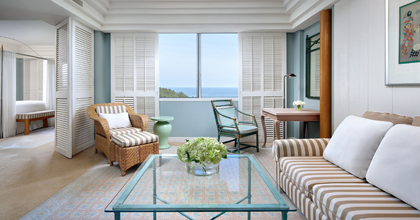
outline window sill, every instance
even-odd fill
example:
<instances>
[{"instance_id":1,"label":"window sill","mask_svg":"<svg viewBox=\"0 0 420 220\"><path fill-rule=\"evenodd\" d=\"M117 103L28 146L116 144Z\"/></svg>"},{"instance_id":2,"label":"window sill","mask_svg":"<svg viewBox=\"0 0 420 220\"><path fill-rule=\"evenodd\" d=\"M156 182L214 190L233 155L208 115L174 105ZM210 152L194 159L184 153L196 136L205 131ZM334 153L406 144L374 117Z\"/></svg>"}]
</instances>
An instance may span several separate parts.
<instances>
[{"instance_id":1,"label":"window sill","mask_svg":"<svg viewBox=\"0 0 420 220\"><path fill-rule=\"evenodd\" d=\"M232 101L238 101L238 99L237 97L233 98L221 97L216 97L214 98L159 98L159 101L204 101L219 100L228 99L232 99Z\"/></svg>"}]
</instances>

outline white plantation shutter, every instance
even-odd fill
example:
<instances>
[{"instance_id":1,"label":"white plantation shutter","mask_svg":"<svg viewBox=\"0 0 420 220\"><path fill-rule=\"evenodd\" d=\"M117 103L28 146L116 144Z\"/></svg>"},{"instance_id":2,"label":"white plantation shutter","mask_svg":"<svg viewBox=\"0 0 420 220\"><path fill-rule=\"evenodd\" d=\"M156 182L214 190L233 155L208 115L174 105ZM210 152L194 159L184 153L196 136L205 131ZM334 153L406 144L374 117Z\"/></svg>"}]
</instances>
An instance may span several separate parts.
<instances>
[{"instance_id":1,"label":"white plantation shutter","mask_svg":"<svg viewBox=\"0 0 420 220\"><path fill-rule=\"evenodd\" d=\"M283 102L283 98L280 96L265 96L263 101L265 102L263 104L264 108L282 108ZM274 128L275 124L274 121L267 117L265 119L267 138L275 138L275 132ZM280 130L280 134L283 134L283 123L280 123L280 127L279 125Z\"/></svg>"},{"instance_id":2,"label":"white plantation shutter","mask_svg":"<svg viewBox=\"0 0 420 220\"><path fill-rule=\"evenodd\" d=\"M134 39L131 37L120 36L116 36L114 40L115 44L114 56L115 58L115 68L114 66L115 73L114 77L115 83L115 91L121 92L130 91L134 91Z\"/></svg>"},{"instance_id":3,"label":"white plantation shutter","mask_svg":"<svg viewBox=\"0 0 420 220\"><path fill-rule=\"evenodd\" d=\"M239 34L240 63L241 62L239 93L239 108L248 113L255 114L259 128L260 141L264 136L260 118L262 108L282 108L283 93L282 82L283 76L286 72L286 34L282 33L266 33L262 34L256 33ZM265 124L266 122L267 138L274 137L274 122L266 117ZM280 130L282 135L284 129L281 124ZM244 117L240 120L248 120Z\"/></svg>"},{"instance_id":4,"label":"white plantation shutter","mask_svg":"<svg viewBox=\"0 0 420 220\"><path fill-rule=\"evenodd\" d=\"M72 147L70 137L70 130L71 130L69 126L70 122L69 118L70 114L69 107L69 73L70 69L69 65L70 41L70 29L69 19L68 19L57 25L56 30L56 94L55 107L56 105L55 114L55 150L60 153L69 158L73 157L72 156Z\"/></svg>"},{"instance_id":5,"label":"white plantation shutter","mask_svg":"<svg viewBox=\"0 0 420 220\"><path fill-rule=\"evenodd\" d=\"M86 110L88 106L93 104L94 96L94 91L93 46L93 30L70 18L69 18L57 25L56 54L56 129L56 151L70 158L75 154L93 145L94 143L94 126L92 120L89 119Z\"/></svg>"},{"instance_id":6,"label":"white plantation shutter","mask_svg":"<svg viewBox=\"0 0 420 220\"><path fill-rule=\"evenodd\" d=\"M112 102L119 102L127 104L137 113L149 116L149 123L146 131L153 131L153 124L150 117L157 116L159 111L158 80L158 67L157 63L158 51L158 33L137 34L118 33L112 34L111 47L111 79L111 98Z\"/></svg>"},{"instance_id":7,"label":"white plantation shutter","mask_svg":"<svg viewBox=\"0 0 420 220\"><path fill-rule=\"evenodd\" d=\"M282 62L277 61L282 61L282 44L283 40L281 36L264 36L263 39L264 46L263 53L263 59L264 67L263 65L264 81L264 91L277 91L282 92L282 76L283 78L282 69Z\"/></svg>"},{"instance_id":8,"label":"white plantation shutter","mask_svg":"<svg viewBox=\"0 0 420 220\"><path fill-rule=\"evenodd\" d=\"M137 105L137 113L142 114L148 116L149 120L148 121L148 126L146 130L146 131L151 132L153 133L153 129L154 121L151 120L151 116L152 117L156 116L155 111L155 106L156 102L155 101L155 97L151 96L149 97L136 97Z\"/></svg>"},{"instance_id":9,"label":"white plantation shutter","mask_svg":"<svg viewBox=\"0 0 420 220\"><path fill-rule=\"evenodd\" d=\"M69 123L69 118L68 99L66 98L56 98L55 121L55 147L56 151L62 154L67 157L71 158L72 156L71 146L69 132L70 134Z\"/></svg>"},{"instance_id":10,"label":"white plantation shutter","mask_svg":"<svg viewBox=\"0 0 420 220\"><path fill-rule=\"evenodd\" d=\"M118 96L116 97L115 98L115 102L119 103L123 103L129 105L132 109L136 109L134 107L134 97L122 97Z\"/></svg>"},{"instance_id":11,"label":"white plantation shutter","mask_svg":"<svg viewBox=\"0 0 420 220\"><path fill-rule=\"evenodd\" d=\"M258 126L258 130L259 134L262 134L263 130L260 122L261 112L261 106L262 108L261 101L261 96L243 96L240 100L241 103L242 101L242 111L246 113L255 115L259 128ZM252 122L252 118L248 116L243 116L241 120L245 121Z\"/></svg>"}]
</instances>

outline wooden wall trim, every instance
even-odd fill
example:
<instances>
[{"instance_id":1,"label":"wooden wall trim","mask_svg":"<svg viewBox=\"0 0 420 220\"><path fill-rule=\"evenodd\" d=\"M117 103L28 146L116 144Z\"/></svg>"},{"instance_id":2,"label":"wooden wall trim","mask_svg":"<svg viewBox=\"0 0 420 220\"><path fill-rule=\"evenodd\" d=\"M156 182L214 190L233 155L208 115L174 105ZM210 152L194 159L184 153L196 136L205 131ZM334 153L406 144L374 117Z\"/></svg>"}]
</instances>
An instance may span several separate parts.
<instances>
[{"instance_id":1,"label":"wooden wall trim","mask_svg":"<svg viewBox=\"0 0 420 220\"><path fill-rule=\"evenodd\" d=\"M331 9L320 11L320 138L331 138L331 129L332 95L331 77L332 71L332 13Z\"/></svg>"}]
</instances>

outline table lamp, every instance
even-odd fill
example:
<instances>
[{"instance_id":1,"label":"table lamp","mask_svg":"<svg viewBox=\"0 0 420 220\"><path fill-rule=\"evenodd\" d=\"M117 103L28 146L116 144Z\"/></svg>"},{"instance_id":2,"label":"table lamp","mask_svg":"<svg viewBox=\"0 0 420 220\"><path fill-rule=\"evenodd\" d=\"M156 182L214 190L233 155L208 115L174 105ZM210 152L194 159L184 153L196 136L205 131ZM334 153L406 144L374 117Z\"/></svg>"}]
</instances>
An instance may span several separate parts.
<instances>
[{"instance_id":1,"label":"table lamp","mask_svg":"<svg viewBox=\"0 0 420 220\"><path fill-rule=\"evenodd\" d=\"M285 87L286 78L296 77L296 75L292 73L290 74L284 75L283 84L283 108L286 108L286 102L285 104L286 96L286 85Z\"/></svg>"}]
</instances>

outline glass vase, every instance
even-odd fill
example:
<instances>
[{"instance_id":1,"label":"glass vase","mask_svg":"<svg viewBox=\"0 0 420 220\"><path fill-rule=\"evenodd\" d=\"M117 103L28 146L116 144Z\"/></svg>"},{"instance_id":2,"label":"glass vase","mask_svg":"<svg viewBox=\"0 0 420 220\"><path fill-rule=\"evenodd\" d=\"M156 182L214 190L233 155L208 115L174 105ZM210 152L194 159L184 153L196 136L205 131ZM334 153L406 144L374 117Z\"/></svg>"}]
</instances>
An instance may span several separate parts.
<instances>
[{"instance_id":1,"label":"glass vase","mask_svg":"<svg viewBox=\"0 0 420 220\"><path fill-rule=\"evenodd\" d=\"M300 111L302 111L302 105L297 105L295 108L295 110Z\"/></svg>"},{"instance_id":2,"label":"glass vase","mask_svg":"<svg viewBox=\"0 0 420 220\"><path fill-rule=\"evenodd\" d=\"M186 163L187 173L198 176L208 176L219 173L219 163L217 164L206 164L204 165L196 163Z\"/></svg>"}]
</instances>

